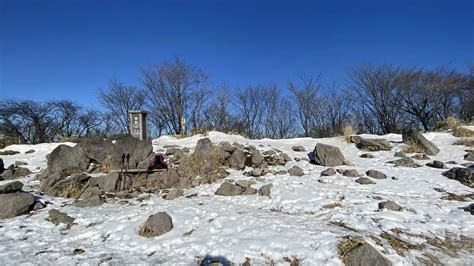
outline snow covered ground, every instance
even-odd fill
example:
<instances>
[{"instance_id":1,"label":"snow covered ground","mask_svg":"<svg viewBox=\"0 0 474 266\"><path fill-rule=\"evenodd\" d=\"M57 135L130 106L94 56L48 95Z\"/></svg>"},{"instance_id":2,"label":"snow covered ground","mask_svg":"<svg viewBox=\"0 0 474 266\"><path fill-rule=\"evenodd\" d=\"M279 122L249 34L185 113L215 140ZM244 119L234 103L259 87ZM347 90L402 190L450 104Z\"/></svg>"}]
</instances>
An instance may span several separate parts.
<instances>
[{"instance_id":1,"label":"snow covered ground","mask_svg":"<svg viewBox=\"0 0 474 266\"><path fill-rule=\"evenodd\" d=\"M214 142L226 141L254 145L262 151L274 148L280 149L293 157L305 158L307 152L293 152L290 147L300 145L311 151L318 142L339 147L346 159L356 165L335 167L339 169L356 169L362 174L372 168L386 173L389 178L375 181L376 185L358 185L353 177L336 176L320 177L320 173L327 168L296 160L273 169L286 169L297 164L307 173L301 177L269 174L252 187L256 188L272 182L271 198L256 195L228 197L213 195L221 182L186 190L185 195L190 196L168 201L154 195L145 201L112 199L100 207L81 208L70 206L71 199L41 196L37 189L38 182L33 175L20 180L26 184L26 190L32 191L44 201L52 202L46 208L27 215L0 221L0 265L37 264L147 264L194 265L207 255L222 256L235 263L242 263L249 257L253 265L275 264L288 265L288 259L297 258L302 265L342 265L337 255L337 244L347 235L360 236L375 246L397 265L421 264L416 258L426 254L434 255L442 264L471 265L474 260L474 243L452 257L436 249L410 250L401 257L387 241L379 236L384 232L403 231L398 237L412 244L422 243L427 240L415 235L444 240L447 236L457 239L463 236L474 240L474 220L472 215L460 209L472 203L440 199L444 194L433 189L441 187L452 194L474 194L474 190L440 174L445 170L426 167L414 168L395 167L384 162L396 159L393 155L403 146L400 135L392 134L381 136L362 135L366 137L382 137L390 141L395 148L391 151L373 152L375 159L365 159L358 156L364 152L345 142L342 137L321 139L304 138L280 140L249 140L240 136L211 132L207 136ZM27 162L29 169L36 173L46 167L46 157L58 144L35 145L12 145L3 150L18 150L20 154L2 157L6 166L18 160ZM428 133L424 135L439 147L440 153L431 159L463 163L466 146L452 145L457 139L448 133ZM160 237L146 238L138 235L139 227L149 215L165 210L173 219L174 229ZM201 135L181 139L165 136L153 141L154 150L159 150L164 145L177 145L193 149ZM47 221L48 211L55 208L72 216L77 224L68 230ZM378 210L378 202L392 200L405 208L402 212ZM250 179L238 171L232 171L227 179ZM339 203L340 207L328 208L324 205ZM74 249L82 249L85 253L74 255ZM23 154L33 148L35 153Z\"/></svg>"}]
</instances>

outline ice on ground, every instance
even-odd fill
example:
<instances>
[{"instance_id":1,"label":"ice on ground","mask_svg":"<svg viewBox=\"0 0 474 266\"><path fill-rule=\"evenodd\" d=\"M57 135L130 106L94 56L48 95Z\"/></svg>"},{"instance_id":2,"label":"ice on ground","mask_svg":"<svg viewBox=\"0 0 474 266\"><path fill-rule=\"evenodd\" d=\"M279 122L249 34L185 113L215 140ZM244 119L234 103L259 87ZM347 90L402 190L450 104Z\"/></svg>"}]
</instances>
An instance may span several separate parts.
<instances>
[{"instance_id":1,"label":"ice on ground","mask_svg":"<svg viewBox=\"0 0 474 266\"><path fill-rule=\"evenodd\" d=\"M340 176L319 177L326 168L303 161L287 163L286 169L297 164L306 174L300 177L269 174L252 187L258 188L272 182L271 198L256 195L228 197L213 195L221 182L186 190L185 195L196 195L167 201L155 195L146 201L112 199L100 207L80 208L70 206L71 199L41 196L37 189L37 184L32 175L21 180L27 184L27 189L51 204L46 208L32 214L0 221L0 265L35 264L101 264L153 264L184 265L195 264L206 255L222 256L235 263L242 263L249 257L252 264L288 264L287 260L295 257L304 265L342 265L337 255L337 246L342 237L349 235L360 236L373 244L397 265L421 264L416 258L426 253L435 255L442 264L469 265L474 261L474 250L462 250L454 257L436 250L409 250L402 256L385 240L379 237L381 233L399 230L406 233L398 236L412 243L422 243L423 239L412 236L419 235L429 238L464 237L474 239L474 220L470 214L459 208L473 202L460 202L441 199L444 194L433 190L438 187L455 194L473 194L474 190L440 175L445 170L426 167L414 168L395 167L385 162L394 159L394 153L402 148L401 136L396 134L382 136L362 135L363 137L386 138L395 148L391 151L373 152L375 159L365 159L358 156L364 152L345 142L342 137L321 139L301 138L278 140L250 140L237 135L212 132L186 138L162 137L153 141L154 150L160 150L165 145L177 145L193 149L200 138L208 137L214 142L226 141L255 146L262 151L274 148L284 151L293 158L305 158L318 142L339 147L344 155L355 166L341 166L336 168L355 169L362 174L371 168L384 172L389 178L375 181L375 185L359 185L353 181L357 178ZM29 169L36 172L46 167L46 155L60 144L41 144L37 145L12 145L3 150L18 150L20 154L2 157L7 165L16 161L26 161ZM437 145L441 152L431 160L464 162L465 147L452 144L458 139L447 133L428 133L424 136ZM139 228L148 216L164 210L173 218L174 228L160 237L146 238L138 235ZM59 209L74 218L77 224L69 230L46 221L48 209ZM378 202L391 200L405 208L400 212L378 209ZM228 179L249 179L240 171L232 171ZM308 152L295 152L290 148L296 145L304 146ZM83 249L84 253L74 255L74 249ZM339 202L340 207L330 208L326 206ZM35 153L23 154L33 148ZM378 246L374 237L381 241Z\"/></svg>"}]
</instances>

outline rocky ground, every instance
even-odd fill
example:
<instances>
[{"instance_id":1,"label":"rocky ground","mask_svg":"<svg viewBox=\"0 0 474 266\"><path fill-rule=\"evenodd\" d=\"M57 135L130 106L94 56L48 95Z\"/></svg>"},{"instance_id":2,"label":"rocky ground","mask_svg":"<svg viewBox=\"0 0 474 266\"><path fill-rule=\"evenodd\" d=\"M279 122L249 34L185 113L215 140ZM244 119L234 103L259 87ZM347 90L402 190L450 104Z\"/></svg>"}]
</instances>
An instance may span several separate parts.
<instances>
[{"instance_id":1,"label":"rocky ground","mask_svg":"<svg viewBox=\"0 0 474 266\"><path fill-rule=\"evenodd\" d=\"M0 151L6 169L0 182L0 264L15 265L21 263L53 263L129 264L133 263L194 264L219 260L250 265L276 264L309 265L382 265L441 264L470 265L474 259L474 194L473 155L469 147L454 144L458 139L449 132L421 134L408 130L403 136L394 134L382 136L361 135L352 137L349 144L342 137L325 139L251 140L238 136L212 132L187 138L162 137L148 144L124 137L110 142L96 139L74 144L12 145ZM169 171L146 174L121 174L109 171L120 167L120 154L130 151L132 168L144 168L153 152L165 154L172 167ZM416 144L421 151L417 153L407 153L407 144Z\"/></svg>"}]
</instances>

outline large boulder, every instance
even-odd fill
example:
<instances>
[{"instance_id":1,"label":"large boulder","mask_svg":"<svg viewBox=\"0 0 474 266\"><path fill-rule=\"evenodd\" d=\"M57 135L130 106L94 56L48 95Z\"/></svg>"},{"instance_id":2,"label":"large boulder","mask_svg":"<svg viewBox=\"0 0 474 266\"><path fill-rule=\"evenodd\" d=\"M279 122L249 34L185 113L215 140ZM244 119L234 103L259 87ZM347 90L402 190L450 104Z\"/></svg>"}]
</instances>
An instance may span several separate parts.
<instances>
[{"instance_id":1,"label":"large boulder","mask_svg":"<svg viewBox=\"0 0 474 266\"><path fill-rule=\"evenodd\" d=\"M393 264L371 245L365 242L363 244L358 246L351 251L347 259L346 264L348 266L390 266Z\"/></svg>"},{"instance_id":2,"label":"large boulder","mask_svg":"<svg viewBox=\"0 0 474 266\"><path fill-rule=\"evenodd\" d=\"M450 179L456 180L469 187L474 188L474 174L473 170L466 168L455 167L443 173L441 173L445 176Z\"/></svg>"},{"instance_id":3,"label":"large boulder","mask_svg":"<svg viewBox=\"0 0 474 266\"><path fill-rule=\"evenodd\" d=\"M391 150L393 148L392 147L388 141L384 139L367 139L363 138L360 136L351 136L350 139L351 142L356 144L356 147L362 150L373 151L387 150Z\"/></svg>"},{"instance_id":4,"label":"large boulder","mask_svg":"<svg viewBox=\"0 0 474 266\"><path fill-rule=\"evenodd\" d=\"M403 143L411 145L416 145L423 149L426 154L431 156L435 155L439 153L439 149L431 142L428 140L419 132L413 127L407 127L403 129L402 134Z\"/></svg>"},{"instance_id":5,"label":"large boulder","mask_svg":"<svg viewBox=\"0 0 474 266\"><path fill-rule=\"evenodd\" d=\"M294 165L296 166L294 166L288 170L288 173L292 176L303 176L305 174L303 170L303 169L298 166Z\"/></svg>"},{"instance_id":6,"label":"large boulder","mask_svg":"<svg viewBox=\"0 0 474 266\"><path fill-rule=\"evenodd\" d=\"M154 237L162 235L168 232L173 228L173 224L172 219L166 212L160 212L153 215L149 216L147 220L145 222L141 227L139 233L141 236L150 237Z\"/></svg>"},{"instance_id":7,"label":"large boulder","mask_svg":"<svg viewBox=\"0 0 474 266\"><path fill-rule=\"evenodd\" d=\"M315 146L314 153L314 162L320 165L325 166L336 166L343 165L345 161L344 157L340 151L339 148L332 146L324 144L319 143Z\"/></svg>"},{"instance_id":8,"label":"large boulder","mask_svg":"<svg viewBox=\"0 0 474 266\"><path fill-rule=\"evenodd\" d=\"M23 187L23 183L22 183L18 181L14 181L3 185L0 185L0 194L4 194L13 193L21 191L22 187Z\"/></svg>"},{"instance_id":9,"label":"large boulder","mask_svg":"<svg viewBox=\"0 0 474 266\"><path fill-rule=\"evenodd\" d=\"M23 193L19 192L21 193L0 194L0 219L12 218L24 214L29 213L33 208L35 204L35 197L31 194L27 193Z\"/></svg>"},{"instance_id":10,"label":"large boulder","mask_svg":"<svg viewBox=\"0 0 474 266\"><path fill-rule=\"evenodd\" d=\"M87 169L89 165L89 160L84 155L82 149L77 147L73 147L66 145L58 145L47 157L47 171L48 175L62 175L66 176L76 172L80 172Z\"/></svg>"}]
</instances>

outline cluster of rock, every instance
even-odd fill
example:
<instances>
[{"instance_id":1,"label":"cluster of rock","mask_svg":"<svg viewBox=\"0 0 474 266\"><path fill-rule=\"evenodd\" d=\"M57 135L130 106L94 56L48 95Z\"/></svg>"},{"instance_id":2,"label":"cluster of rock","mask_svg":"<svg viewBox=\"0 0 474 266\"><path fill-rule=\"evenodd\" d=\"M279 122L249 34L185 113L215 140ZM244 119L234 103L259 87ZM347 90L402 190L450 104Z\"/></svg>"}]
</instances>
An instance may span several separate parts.
<instances>
[{"instance_id":1,"label":"cluster of rock","mask_svg":"<svg viewBox=\"0 0 474 266\"><path fill-rule=\"evenodd\" d=\"M445 176L450 179L456 180L465 185L469 187L474 188L474 173L471 169L458 167L455 167L443 173L441 173Z\"/></svg>"},{"instance_id":2,"label":"cluster of rock","mask_svg":"<svg viewBox=\"0 0 474 266\"><path fill-rule=\"evenodd\" d=\"M268 184L261 186L258 190L250 186L256 183L251 180L240 180L234 183L232 183L227 181L222 183L215 193L216 195L225 196L232 196L249 195L253 195L258 193L259 195L264 196L271 197L270 193L271 193L272 184Z\"/></svg>"},{"instance_id":3,"label":"cluster of rock","mask_svg":"<svg viewBox=\"0 0 474 266\"><path fill-rule=\"evenodd\" d=\"M244 170L247 166L254 169L250 172L257 176L267 174L269 166L284 165L292 159L286 154L277 150L269 150L262 153L253 146L246 146L236 143L222 142L218 144L213 144L209 138L200 139L192 153L188 149L175 146L168 146L165 153L170 156L170 160L175 167L161 171L149 173L122 173L118 171L113 171L104 176L91 176L87 173L104 169L104 164L110 163L107 168L116 169L120 168L121 153L131 153L130 168L146 169L149 161L154 155L150 142L141 141L131 137L123 136L113 142L100 139L87 139L73 147L62 145L58 146L48 157L48 167L44 173L39 176L42 189L47 195L77 198L76 206L94 206L102 204L106 193L114 193L120 196L120 192L139 191L151 192L164 189L174 189L178 191L185 189L215 182L224 178L229 174L226 169Z\"/></svg>"},{"instance_id":4,"label":"cluster of rock","mask_svg":"<svg viewBox=\"0 0 474 266\"><path fill-rule=\"evenodd\" d=\"M2 159L0 157L0 180L9 180L18 179L29 175L32 173L28 168L22 167L20 166L26 165L26 163L17 161L15 164L12 164L5 169L3 163Z\"/></svg>"},{"instance_id":5,"label":"cluster of rock","mask_svg":"<svg viewBox=\"0 0 474 266\"><path fill-rule=\"evenodd\" d=\"M10 218L29 213L30 211L39 209L45 206L40 202L36 201L35 196L32 194L22 191L23 183L18 181L14 181L0 186L0 219Z\"/></svg>"}]
</instances>

